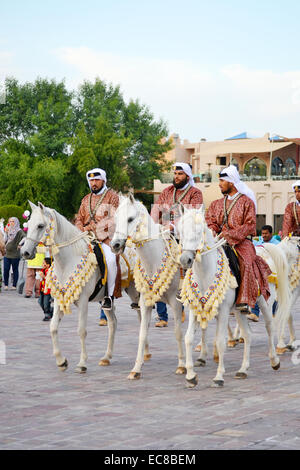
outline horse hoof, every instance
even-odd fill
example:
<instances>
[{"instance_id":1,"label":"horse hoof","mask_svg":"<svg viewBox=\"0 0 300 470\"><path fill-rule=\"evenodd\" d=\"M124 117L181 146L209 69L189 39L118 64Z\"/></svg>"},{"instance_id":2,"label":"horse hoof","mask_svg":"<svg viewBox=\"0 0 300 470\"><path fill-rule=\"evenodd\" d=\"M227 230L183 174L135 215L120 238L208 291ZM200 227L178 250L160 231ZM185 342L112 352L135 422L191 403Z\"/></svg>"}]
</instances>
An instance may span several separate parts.
<instances>
[{"instance_id":1,"label":"horse hoof","mask_svg":"<svg viewBox=\"0 0 300 470\"><path fill-rule=\"evenodd\" d=\"M237 345L237 341L235 340L229 340L227 344L229 348L233 348Z\"/></svg>"},{"instance_id":2,"label":"horse hoof","mask_svg":"<svg viewBox=\"0 0 300 470\"><path fill-rule=\"evenodd\" d=\"M196 346L194 350L196 352L201 352L201 345L200 344Z\"/></svg>"},{"instance_id":3,"label":"horse hoof","mask_svg":"<svg viewBox=\"0 0 300 470\"><path fill-rule=\"evenodd\" d=\"M218 355L214 355L213 358L216 363L219 363L219 356Z\"/></svg>"},{"instance_id":4,"label":"horse hoof","mask_svg":"<svg viewBox=\"0 0 300 470\"><path fill-rule=\"evenodd\" d=\"M135 372L133 371L132 373L131 371L128 377L129 380L137 380L141 378L141 373Z\"/></svg>"},{"instance_id":5,"label":"horse hoof","mask_svg":"<svg viewBox=\"0 0 300 470\"><path fill-rule=\"evenodd\" d=\"M107 359L101 359L98 364L100 366L108 366L110 365L110 361Z\"/></svg>"},{"instance_id":6,"label":"horse hoof","mask_svg":"<svg viewBox=\"0 0 300 470\"><path fill-rule=\"evenodd\" d=\"M206 361L203 359L197 359L195 363L195 367L202 367L206 366Z\"/></svg>"},{"instance_id":7,"label":"horse hoof","mask_svg":"<svg viewBox=\"0 0 300 470\"><path fill-rule=\"evenodd\" d=\"M58 365L58 367L61 371L65 371L68 367L68 362L66 358L65 360L62 364Z\"/></svg>"},{"instance_id":8,"label":"horse hoof","mask_svg":"<svg viewBox=\"0 0 300 470\"><path fill-rule=\"evenodd\" d=\"M285 347L289 350L287 351L292 351L292 352L296 350L297 348L291 344L289 344Z\"/></svg>"},{"instance_id":9,"label":"horse hoof","mask_svg":"<svg viewBox=\"0 0 300 470\"><path fill-rule=\"evenodd\" d=\"M243 372L237 372L235 376L235 378L240 379L245 379L247 378L247 374Z\"/></svg>"},{"instance_id":10,"label":"horse hoof","mask_svg":"<svg viewBox=\"0 0 300 470\"><path fill-rule=\"evenodd\" d=\"M280 348L282 347L276 347L276 353L279 355L281 355L288 351L288 348L286 347Z\"/></svg>"},{"instance_id":11,"label":"horse hoof","mask_svg":"<svg viewBox=\"0 0 300 470\"><path fill-rule=\"evenodd\" d=\"M213 380L212 384L211 385L212 388L220 388L224 386L224 380Z\"/></svg>"},{"instance_id":12,"label":"horse hoof","mask_svg":"<svg viewBox=\"0 0 300 470\"><path fill-rule=\"evenodd\" d=\"M194 388L198 383L198 376L196 375L191 379L186 379L187 384L186 384L188 388Z\"/></svg>"},{"instance_id":13,"label":"horse hoof","mask_svg":"<svg viewBox=\"0 0 300 470\"><path fill-rule=\"evenodd\" d=\"M273 366L272 365L273 370L278 370L280 367L280 360L277 365Z\"/></svg>"},{"instance_id":14,"label":"horse hoof","mask_svg":"<svg viewBox=\"0 0 300 470\"><path fill-rule=\"evenodd\" d=\"M183 375L187 373L185 372L187 372L185 367L179 367L177 368L175 373L178 375Z\"/></svg>"},{"instance_id":15,"label":"horse hoof","mask_svg":"<svg viewBox=\"0 0 300 470\"><path fill-rule=\"evenodd\" d=\"M146 362L150 360L152 356L152 354L148 353L150 354L145 354L144 357L144 361Z\"/></svg>"},{"instance_id":16,"label":"horse hoof","mask_svg":"<svg viewBox=\"0 0 300 470\"><path fill-rule=\"evenodd\" d=\"M76 367L75 371L80 374L83 374L87 372L87 367Z\"/></svg>"},{"instance_id":17,"label":"horse hoof","mask_svg":"<svg viewBox=\"0 0 300 470\"><path fill-rule=\"evenodd\" d=\"M240 343L244 343L244 338L241 338L237 341Z\"/></svg>"}]
</instances>

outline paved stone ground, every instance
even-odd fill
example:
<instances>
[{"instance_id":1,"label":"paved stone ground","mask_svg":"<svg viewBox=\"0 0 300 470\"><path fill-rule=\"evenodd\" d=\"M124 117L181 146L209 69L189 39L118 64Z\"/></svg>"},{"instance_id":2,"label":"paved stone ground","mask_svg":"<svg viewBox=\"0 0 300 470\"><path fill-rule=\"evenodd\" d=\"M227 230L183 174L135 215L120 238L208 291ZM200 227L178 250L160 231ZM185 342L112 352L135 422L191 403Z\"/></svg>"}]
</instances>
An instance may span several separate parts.
<instances>
[{"instance_id":1,"label":"paved stone ground","mask_svg":"<svg viewBox=\"0 0 300 470\"><path fill-rule=\"evenodd\" d=\"M300 365L292 364L291 353L282 356L280 371L272 371L267 354L267 340L263 320L251 326L254 333L249 376L245 381L233 378L242 360L242 345L226 352L226 372L224 389L216 389L209 387L217 369L211 355L215 322L209 328L210 353L207 367L199 369L199 384L194 390L186 389L184 376L176 376L176 344L173 331L174 319L170 319L168 328L159 329L154 327L154 317L150 329L151 361L144 365L142 380L133 382L126 379L133 366L136 354L139 327L136 312L130 309L128 297L117 300L118 328L113 360L111 367L99 367L98 362L106 347L107 327L98 327L99 306L90 303L87 343L89 357L87 374L83 375L75 374L75 368L79 359L80 345L77 333L77 312L64 318L59 331L61 349L69 362L69 369L64 372L58 370L53 356L48 322L42 322L43 315L36 299L26 299L12 290L0 293L0 345L6 347L6 360L0 366L0 449L67 449L145 450L260 449L300 449ZM300 311L295 318L298 339L300 339Z\"/></svg>"}]
</instances>

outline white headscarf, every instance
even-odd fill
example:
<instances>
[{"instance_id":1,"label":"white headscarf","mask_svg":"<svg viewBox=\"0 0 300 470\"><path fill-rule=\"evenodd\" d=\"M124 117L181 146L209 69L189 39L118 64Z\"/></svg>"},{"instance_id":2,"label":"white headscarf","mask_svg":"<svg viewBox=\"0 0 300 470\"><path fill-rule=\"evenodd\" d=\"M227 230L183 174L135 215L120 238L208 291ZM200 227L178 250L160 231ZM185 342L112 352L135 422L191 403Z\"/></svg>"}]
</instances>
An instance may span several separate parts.
<instances>
[{"instance_id":1,"label":"white headscarf","mask_svg":"<svg viewBox=\"0 0 300 470\"><path fill-rule=\"evenodd\" d=\"M294 182L292 186L293 192L295 189L295 187L299 187L300 189L300 180L298 180Z\"/></svg>"},{"instance_id":2,"label":"white headscarf","mask_svg":"<svg viewBox=\"0 0 300 470\"><path fill-rule=\"evenodd\" d=\"M240 180L240 176L237 169L234 165L230 165L230 166L222 170L220 174L219 173L219 178L234 184L234 185L238 192L245 195L250 198L253 202L255 206L255 210L257 210L256 198L254 193L244 182ZM226 175L228 176L221 176L223 175L227 174Z\"/></svg>"},{"instance_id":3,"label":"white headscarf","mask_svg":"<svg viewBox=\"0 0 300 470\"><path fill-rule=\"evenodd\" d=\"M191 168L189 164L181 162L176 162L173 166L173 168L179 167L182 168L182 169L187 176L189 176L189 182L190 186L195 186L194 180L193 177Z\"/></svg>"},{"instance_id":4,"label":"white headscarf","mask_svg":"<svg viewBox=\"0 0 300 470\"><path fill-rule=\"evenodd\" d=\"M107 190L106 182L107 182L105 170L98 168L94 168L94 169L87 171L86 176L90 188L91 190L90 181L90 180L95 179L103 180L104 181L104 185L103 186L99 192L99 194L105 190L106 188Z\"/></svg>"}]
</instances>

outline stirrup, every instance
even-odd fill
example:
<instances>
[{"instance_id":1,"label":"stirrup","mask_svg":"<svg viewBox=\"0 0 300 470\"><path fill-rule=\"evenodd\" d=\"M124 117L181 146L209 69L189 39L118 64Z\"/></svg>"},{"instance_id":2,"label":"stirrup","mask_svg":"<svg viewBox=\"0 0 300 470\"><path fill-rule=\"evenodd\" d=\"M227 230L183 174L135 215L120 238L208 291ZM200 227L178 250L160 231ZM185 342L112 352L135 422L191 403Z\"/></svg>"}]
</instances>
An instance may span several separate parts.
<instances>
[{"instance_id":1,"label":"stirrup","mask_svg":"<svg viewBox=\"0 0 300 470\"><path fill-rule=\"evenodd\" d=\"M113 296L108 296L104 297L102 304L102 308L107 310L111 310L113 306Z\"/></svg>"},{"instance_id":2,"label":"stirrup","mask_svg":"<svg viewBox=\"0 0 300 470\"><path fill-rule=\"evenodd\" d=\"M177 300L182 303L181 294L181 290L178 290L176 294L176 300Z\"/></svg>"}]
</instances>

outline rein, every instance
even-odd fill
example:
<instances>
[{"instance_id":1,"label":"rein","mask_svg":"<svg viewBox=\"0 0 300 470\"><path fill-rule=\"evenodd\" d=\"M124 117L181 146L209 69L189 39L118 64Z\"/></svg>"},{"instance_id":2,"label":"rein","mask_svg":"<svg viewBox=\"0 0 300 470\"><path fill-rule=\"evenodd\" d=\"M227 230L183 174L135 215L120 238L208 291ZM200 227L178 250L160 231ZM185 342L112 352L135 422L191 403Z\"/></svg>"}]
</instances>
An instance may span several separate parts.
<instances>
[{"instance_id":1,"label":"rein","mask_svg":"<svg viewBox=\"0 0 300 470\"><path fill-rule=\"evenodd\" d=\"M95 240L95 236L93 233L85 232L80 232L79 234L67 241L56 243L54 241L54 236L53 232L57 227L55 213L51 210L51 215L50 222L46 229L45 233L41 240L37 240L30 237L26 237L26 239L31 241L37 244L41 243L52 248L53 254L57 254L60 248L67 247L79 241L79 240L83 240L88 244Z\"/></svg>"}]
</instances>

